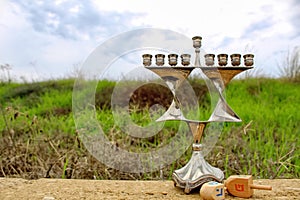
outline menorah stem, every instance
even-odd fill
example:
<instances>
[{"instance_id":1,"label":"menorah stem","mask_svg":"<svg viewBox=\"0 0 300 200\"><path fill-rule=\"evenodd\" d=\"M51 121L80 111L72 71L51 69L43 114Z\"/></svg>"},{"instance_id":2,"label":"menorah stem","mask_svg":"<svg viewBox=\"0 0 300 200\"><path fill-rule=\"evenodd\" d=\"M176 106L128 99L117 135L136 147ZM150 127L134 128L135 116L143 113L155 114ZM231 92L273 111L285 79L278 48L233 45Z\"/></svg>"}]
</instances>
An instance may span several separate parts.
<instances>
[{"instance_id":1,"label":"menorah stem","mask_svg":"<svg viewBox=\"0 0 300 200\"><path fill-rule=\"evenodd\" d=\"M195 67L200 67L200 50L202 37L200 36L196 36L192 38L193 42L193 46L195 49L196 56L195 59Z\"/></svg>"},{"instance_id":2,"label":"menorah stem","mask_svg":"<svg viewBox=\"0 0 300 200\"><path fill-rule=\"evenodd\" d=\"M200 50L201 49L197 48L195 50L196 55L195 60L195 67L200 67Z\"/></svg>"},{"instance_id":3,"label":"menorah stem","mask_svg":"<svg viewBox=\"0 0 300 200\"><path fill-rule=\"evenodd\" d=\"M199 144L203 135L206 125L209 122L201 122L187 121L187 122L192 133L194 138L194 142L195 144Z\"/></svg>"}]
</instances>

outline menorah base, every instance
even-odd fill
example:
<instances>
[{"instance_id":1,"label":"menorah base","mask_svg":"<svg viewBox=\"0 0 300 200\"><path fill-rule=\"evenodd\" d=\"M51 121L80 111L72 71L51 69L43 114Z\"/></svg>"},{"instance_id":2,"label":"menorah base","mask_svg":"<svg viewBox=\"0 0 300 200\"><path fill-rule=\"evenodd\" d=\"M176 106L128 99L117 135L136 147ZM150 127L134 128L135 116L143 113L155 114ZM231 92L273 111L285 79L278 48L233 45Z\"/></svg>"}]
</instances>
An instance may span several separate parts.
<instances>
[{"instance_id":1,"label":"menorah base","mask_svg":"<svg viewBox=\"0 0 300 200\"><path fill-rule=\"evenodd\" d=\"M210 181L214 181L221 182L224 178L224 174L220 169L213 167L208 163L205 160L201 152L201 151L197 150L199 151L194 151L190 160L185 166L180 169L174 171L172 175L172 178L174 182L174 185L181 188L184 188L184 192L188 194L192 191L191 190L199 187L205 183Z\"/></svg>"}]
</instances>

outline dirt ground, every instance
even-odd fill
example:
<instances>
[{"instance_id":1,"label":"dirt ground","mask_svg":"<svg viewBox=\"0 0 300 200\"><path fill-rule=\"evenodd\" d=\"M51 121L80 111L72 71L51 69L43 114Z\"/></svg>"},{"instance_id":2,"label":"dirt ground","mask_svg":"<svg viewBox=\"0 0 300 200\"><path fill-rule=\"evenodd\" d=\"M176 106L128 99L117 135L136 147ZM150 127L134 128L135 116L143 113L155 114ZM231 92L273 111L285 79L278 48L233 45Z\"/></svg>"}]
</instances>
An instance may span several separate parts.
<instances>
[{"instance_id":1,"label":"dirt ground","mask_svg":"<svg viewBox=\"0 0 300 200\"><path fill-rule=\"evenodd\" d=\"M172 200L179 199L200 199L199 191L195 191L187 196L181 188L175 188L172 181L127 181L97 180L59 179L48 179L28 180L12 178L0 178L0 200L15 199L41 200L76 199L116 199L120 200L155 199L168 199ZM250 199L278 199L283 200L300 199L300 179L278 179L274 180L255 180L254 183L259 184L271 185L274 189L271 191L255 190L253 197ZM226 195L226 199L241 199L239 198Z\"/></svg>"}]
</instances>

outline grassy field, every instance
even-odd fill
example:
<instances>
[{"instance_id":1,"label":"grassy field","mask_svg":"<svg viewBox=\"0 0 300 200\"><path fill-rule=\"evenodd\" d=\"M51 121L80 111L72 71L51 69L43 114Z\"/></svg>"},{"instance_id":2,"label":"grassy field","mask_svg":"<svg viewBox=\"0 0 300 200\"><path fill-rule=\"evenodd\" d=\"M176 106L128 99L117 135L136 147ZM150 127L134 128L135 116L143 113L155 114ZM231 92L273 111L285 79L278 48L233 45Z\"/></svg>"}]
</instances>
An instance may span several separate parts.
<instances>
[{"instance_id":1,"label":"grassy field","mask_svg":"<svg viewBox=\"0 0 300 200\"><path fill-rule=\"evenodd\" d=\"M128 174L106 167L90 155L78 137L73 118L72 109L72 93L74 80L56 80L34 83L3 83L0 87L1 108L0 121L0 177L12 177L35 178L48 177L65 178L104 179L170 179L173 170L185 165L191 154L191 148L176 161L169 166L158 172L139 174ZM219 140L213 150L206 158L210 164L222 169L227 176L234 174L251 174L257 178L300 178L300 139L300 83L281 79L271 79L261 78L259 79L235 80L231 82L226 90L226 99L228 103L244 122L238 123L225 123ZM138 140L124 135L119 127L115 126L111 108L111 94L116 83L104 80L98 83L95 106L97 110L97 116L106 135L121 147L128 148L143 148L147 151L160 145L171 138L177 130L178 123L174 122L167 123L162 131L154 137ZM131 120L142 126L151 122L147 108L156 103L161 103L163 107L168 107L172 99L170 91L161 86L150 84L138 89L130 98ZM198 99L200 107L205 111L204 115L208 116L211 104L209 93L203 81L191 78L190 83L194 89Z\"/></svg>"}]
</instances>

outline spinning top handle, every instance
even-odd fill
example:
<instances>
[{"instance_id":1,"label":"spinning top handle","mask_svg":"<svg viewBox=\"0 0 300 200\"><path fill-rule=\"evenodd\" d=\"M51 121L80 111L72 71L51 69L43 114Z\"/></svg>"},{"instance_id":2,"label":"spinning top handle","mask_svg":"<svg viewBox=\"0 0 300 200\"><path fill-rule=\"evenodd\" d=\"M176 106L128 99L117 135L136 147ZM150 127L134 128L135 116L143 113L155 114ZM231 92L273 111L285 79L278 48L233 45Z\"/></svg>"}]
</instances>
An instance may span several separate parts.
<instances>
[{"instance_id":1,"label":"spinning top handle","mask_svg":"<svg viewBox=\"0 0 300 200\"><path fill-rule=\"evenodd\" d=\"M252 189L267 190L272 190L272 186L262 185L255 185L251 184L250 187Z\"/></svg>"}]
</instances>

